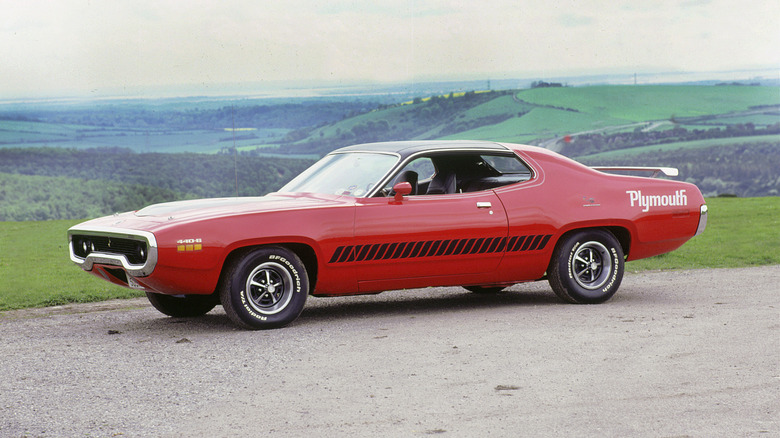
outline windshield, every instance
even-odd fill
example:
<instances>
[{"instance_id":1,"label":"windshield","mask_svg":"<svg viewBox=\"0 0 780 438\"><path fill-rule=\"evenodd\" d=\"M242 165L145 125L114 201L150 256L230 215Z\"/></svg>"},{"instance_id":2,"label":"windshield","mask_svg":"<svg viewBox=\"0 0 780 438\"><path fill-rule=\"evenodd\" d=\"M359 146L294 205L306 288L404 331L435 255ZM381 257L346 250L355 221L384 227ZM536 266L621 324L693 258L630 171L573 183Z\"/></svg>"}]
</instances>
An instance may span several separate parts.
<instances>
[{"instance_id":1,"label":"windshield","mask_svg":"<svg viewBox=\"0 0 780 438\"><path fill-rule=\"evenodd\" d=\"M328 194L345 195L357 197L365 196L390 170L398 160L398 156L387 154L355 152L328 155L303 172L279 190L279 192L302 192Z\"/></svg>"}]
</instances>

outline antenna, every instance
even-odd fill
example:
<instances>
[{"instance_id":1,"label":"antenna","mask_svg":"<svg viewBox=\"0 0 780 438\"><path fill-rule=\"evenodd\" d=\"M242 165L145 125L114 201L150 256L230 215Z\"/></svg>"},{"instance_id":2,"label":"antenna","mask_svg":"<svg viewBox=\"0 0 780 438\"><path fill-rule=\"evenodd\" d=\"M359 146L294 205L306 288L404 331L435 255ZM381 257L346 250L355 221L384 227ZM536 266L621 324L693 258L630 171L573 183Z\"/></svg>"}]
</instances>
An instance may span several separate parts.
<instances>
[{"instance_id":1,"label":"antenna","mask_svg":"<svg viewBox=\"0 0 780 438\"><path fill-rule=\"evenodd\" d=\"M235 194L237 198L239 196L238 185L237 157L237 152L235 134L235 122L234 105L231 105L232 130L233 147L234 155L235 184Z\"/></svg>"}]
</instances>

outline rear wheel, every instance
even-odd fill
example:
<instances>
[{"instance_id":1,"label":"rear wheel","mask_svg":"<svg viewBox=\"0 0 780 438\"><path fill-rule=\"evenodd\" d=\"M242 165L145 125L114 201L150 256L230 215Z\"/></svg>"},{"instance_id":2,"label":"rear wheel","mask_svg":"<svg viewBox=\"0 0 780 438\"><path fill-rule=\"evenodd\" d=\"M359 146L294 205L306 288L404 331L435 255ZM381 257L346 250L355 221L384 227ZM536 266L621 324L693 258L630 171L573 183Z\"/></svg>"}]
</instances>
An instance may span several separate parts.
<instances>
[{"instance_id":1,"label":"rear wheel","mask_svg":"<svg viewBox=\"0 0 780 438\"><path fill-rule=\"evenodd\" d=\"M564 238L555 249L548 272L548 280L554 292L564 301L581 304L592 304L604 302L615 294L622 280L624 269L624 254L621 246L615 237L610 232L600 229L578 231Z\"/></svg>"},{"instance_id":2,"label":"rear wheel","mask_svg":"<svg viewBox=\"0 0 780 438\"><path fill-rule=\"evenodd\" d=\"M164 314L175 317L194 317L204 315L214 308L219 302L218 298L214 295L188 295L176 296L147 292L146 295L151 304L159 311Z\"/></svg>"},{"instance_id":3,"label":"rear wheel","mask_svg":"<svg viewBox=\"0 0 780 438\"><path fill-rule=\"evenodd\" d=\"M229 318L239 326L250 329L267 329L285 326L297 318L303 309L309 290L308 278L304 264L296 254L282 247L264 247L249 251L233 261L226 271L224 279L220 287L220 300Z\"/></svg>"}]
</instances>

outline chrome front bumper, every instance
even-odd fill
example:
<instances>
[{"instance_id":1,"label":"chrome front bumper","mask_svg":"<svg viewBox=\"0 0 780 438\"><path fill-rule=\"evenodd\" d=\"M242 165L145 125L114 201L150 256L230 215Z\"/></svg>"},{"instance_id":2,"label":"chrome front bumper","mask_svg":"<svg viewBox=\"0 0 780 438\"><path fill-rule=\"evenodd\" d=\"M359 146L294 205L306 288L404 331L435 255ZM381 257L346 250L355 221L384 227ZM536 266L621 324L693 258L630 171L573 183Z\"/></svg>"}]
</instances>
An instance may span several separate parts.
<instances>
[{"instance_id":1,"label":"chrome front bumper","mask_svg":"<svg viewBox=\"0 0 780 438\"><path fill-rule=\"evenodd\" d=\"M150 275L154 270L158 257L158 250L155 236L151 232L109 227L84 226L76 225L68 230L69 247L70 259L86 271L91 271L95 263L122 267L128 274L134 277L144 277ZM112 238L119 244L112 247Z\"/></svg>"}]
</instances>

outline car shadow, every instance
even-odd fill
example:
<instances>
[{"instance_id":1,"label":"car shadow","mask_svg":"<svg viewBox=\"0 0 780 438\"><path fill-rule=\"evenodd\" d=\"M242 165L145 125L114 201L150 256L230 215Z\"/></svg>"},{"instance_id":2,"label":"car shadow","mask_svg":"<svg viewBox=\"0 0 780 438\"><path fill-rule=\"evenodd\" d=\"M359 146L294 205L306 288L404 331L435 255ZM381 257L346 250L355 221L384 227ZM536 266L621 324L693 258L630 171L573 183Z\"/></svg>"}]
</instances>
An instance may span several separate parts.
<instances>
[{"instance_id":1,"label":"car shadow","mask_svg":"<svg viewBox=\"0 0 780 438\"><path fill-rule=\"evenodd\" d=\"M216 333L242 330L231 322L220 305L213 310L205 315L189 318L171 317L155 311L147 318L142 318L135 321L129 321L119 325L114 323L111 328L121 333L130 332L163 333L170 333L179 331L183 331L189 334L208 333Z\"/></svg>"},{"instance_id":2,"label":"car shadow","mask_svg":"<svg viewBox=\"0 0 780 438\"><path fill-rule=\"evenodd\" d=\"M512 307L526 307L564 304L550 291L518 291L510 290L497 293L480 294L462 291L458 288L450 288L445 292L441 292L431 295L414 291L397 291L367 296L319 298L310 298L300 317L293 324L319 323L335 319L361 319L379 316L393 316L404 315L415 316L433 313L449 312L453 313Z\"/></svg>"},{"instance_id":3,"label":"car shadow","mask_svg":"<svg viewBox=\"0 0 780 438\"><path fill-rule=\"evenodd\" d=\"M375 317L418 316L429 314L472 312L479 310L510 308L527 308L537 306L551 306L568 305L560 300L551 290L537 286L516 285L504 291L496 293L473 293L457 287L420 289L401 291L392 291L369 295L361 295L338 297L309 297L301 315L289 327L314 325L337 320L363 319ZM208 333L238 331L244 331L231 322L220 305L204 316L192 318L183 318L169 317L161 314L126 324L117 330L126 331L169 332L181 328L190 333Z\"/></svg>"}]
</instances>

